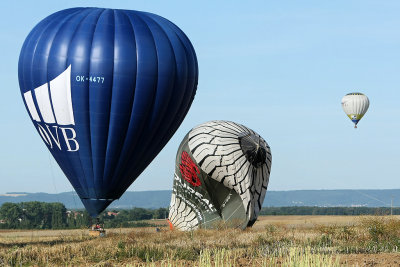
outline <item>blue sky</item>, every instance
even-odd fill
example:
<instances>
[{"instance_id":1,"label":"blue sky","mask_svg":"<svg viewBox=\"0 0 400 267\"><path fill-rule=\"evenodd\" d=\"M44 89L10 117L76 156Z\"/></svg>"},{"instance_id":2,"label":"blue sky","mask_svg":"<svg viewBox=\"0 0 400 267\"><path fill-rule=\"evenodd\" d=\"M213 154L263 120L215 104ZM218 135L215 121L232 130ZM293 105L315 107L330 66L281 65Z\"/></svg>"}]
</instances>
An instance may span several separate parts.
<instances>
[{"instance_id":1,"label":"blue sky","mask_svg":"<svg viewBox=\"0 0 400 267\"><path fill-rule=\"evenodd\" d=\"M207 1L77 1L14 1L2 0L0 4L1 15L0 42L1 46L0 75L2 96L0 100L1 123L0 140L0 194L11 191L42 192L56 193L73 189L51 156L34 128L24 107L18 86L17 65L20 49L27 34L41 19L61 9L79 6L91 6L139 10L151 12L167 18L176 24L188 35L197 53L200 73L197 93L191 109L181 127L163 150L129 189L133 191L171 189L176 151L184 135L196 125L214 119L231 120L246 125L259 133L271 146L273 158L269 190L326 189L369 189L399 188L400 137L400 34L400 1L394 1ZM342 95L354 91L364 92L370 99L370 108L356 131L340 107Z\"/></svg>"}]
</instances>

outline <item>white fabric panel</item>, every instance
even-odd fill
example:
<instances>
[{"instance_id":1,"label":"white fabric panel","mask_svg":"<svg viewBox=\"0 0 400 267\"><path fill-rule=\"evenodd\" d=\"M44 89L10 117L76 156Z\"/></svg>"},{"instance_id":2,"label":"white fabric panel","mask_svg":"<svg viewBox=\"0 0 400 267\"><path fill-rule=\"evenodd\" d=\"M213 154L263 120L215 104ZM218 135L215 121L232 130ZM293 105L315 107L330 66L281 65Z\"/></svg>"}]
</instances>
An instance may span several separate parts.
<instances>
[{"instance_id":1,"label":"white fabric panel","mask_svg":"<svg viewBox=\"0 0 400 267\"><path fill-rule=\"evenodd\" d=\"M24 98L30 114L34 121L40 122L41 121L39 117L38 113L34 104L31 91L27 91L29 92L24 93Z\"/></svg>"},{"instance_id":2,"label":"white fabric panel","mask_svg":"<svg viewBox=\"0 0 400 267\"><path fill-rule=\"evenodd\" d=\"M186 203L184 199L176 196L174 192L172 194L170 209L169 210L169 219L175 229L185 231L194 230L198 228L199 221L194 210Z\"/></svg>"},{"instance_id":3,"label":"white fabric panel","mask_svg":"<svg viewBox=\"0 0 400 267\"><path fill-rule=\"evenodd\" d=\"M50 89L52 102L55 115L58 125L67 125L74 124L74 118L72 105L71 94L71 64L66 70L57 77L54 80L50 81Z\"/></svg>"},{"instance_id":4,"label":"white fabric panel","mask_svg":"<svg viewBox=\"0 0 400 267\"><path fill-rule=\"evenodd\" d=\"M47 83L35 89L35 92L37 103L43 119L45 123L55 123L55 120L51 106L48 89L47 84Z\"/></svg>"},{"instance_id":5,"label":"white fabric panel","mask_svg":"<svg viewBox=\"0 0 400 267\"><path fill-rule=\"evenodd\" d=\"M347 95L342 98L342 105L344 112L348 115L357 114L364 115L368 109L369 107L369 100L367 96L363 95Z\"/></svg>"}]
</instances>

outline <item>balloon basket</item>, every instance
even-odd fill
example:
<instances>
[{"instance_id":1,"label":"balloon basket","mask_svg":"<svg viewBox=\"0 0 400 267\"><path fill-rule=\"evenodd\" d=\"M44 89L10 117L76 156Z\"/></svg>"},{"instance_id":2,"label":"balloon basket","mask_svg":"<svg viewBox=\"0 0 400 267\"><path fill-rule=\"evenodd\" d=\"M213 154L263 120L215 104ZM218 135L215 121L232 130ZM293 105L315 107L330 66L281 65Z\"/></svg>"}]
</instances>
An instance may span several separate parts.
<instances>
[{"instance_id":1,"label":"balloon basket","mask_svg":"<svg viewBox=\"0 0 400 267\"><path fill-rule=\"evenodd\" d=\"M99 218L96 218L96 224L93 224L89 230L89 236L98 237L105 237L106 233L106 230L104 229L104 225L101 225L99 221Z\"/></svg>"}]
</instances>

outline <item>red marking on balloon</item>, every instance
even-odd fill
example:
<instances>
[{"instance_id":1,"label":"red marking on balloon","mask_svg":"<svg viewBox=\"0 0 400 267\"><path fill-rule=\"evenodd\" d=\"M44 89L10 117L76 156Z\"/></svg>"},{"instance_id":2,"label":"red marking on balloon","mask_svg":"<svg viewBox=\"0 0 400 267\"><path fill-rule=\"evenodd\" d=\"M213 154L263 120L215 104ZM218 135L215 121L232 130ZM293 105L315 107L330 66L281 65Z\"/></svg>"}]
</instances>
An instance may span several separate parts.
<instances>
[{"instance_id":1,"label":"red marking on balloon","mask_svg":"<svg viewBox=\"0 0 400 267\"><path fill-rule=\"evenodd\" d=\"M196 187L201 185L201 181L197 175L201 173L200 172L198 168L186 151L183 151L181 155L181 159L180 170L181 173L183 178L193 186Z\"/></svg>"},{"instance_id":2,"label":"red marking on balloon","mask_svg":"<svg viewBox=\"0 0 400 267\"><path fill-rule=\"evenodd\" d=\"M167 221L169 224L170 230L174 230L174 226L173 225L169 219L167 219Z\"/></svg>"}]
</instances>

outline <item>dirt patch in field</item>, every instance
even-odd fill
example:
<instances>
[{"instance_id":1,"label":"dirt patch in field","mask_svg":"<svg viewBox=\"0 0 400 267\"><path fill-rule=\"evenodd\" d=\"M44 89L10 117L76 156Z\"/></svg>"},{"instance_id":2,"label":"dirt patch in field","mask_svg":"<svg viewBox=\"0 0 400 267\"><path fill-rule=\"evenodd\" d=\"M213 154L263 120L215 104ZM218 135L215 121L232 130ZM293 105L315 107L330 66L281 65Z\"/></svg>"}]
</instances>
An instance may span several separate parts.
<instances>
[{"instance_id":1,"label":"dirt patch in field","mask_svg":"<svg viewBox=\"0 0 400 267\"><path fill-rule=\"evenodd\" d=\"M377 266L400 266L400 253L382 253L378 254L356 254L340 255L340 263L346 266L364 266L368 267Z\"/></svg>"}]
</instances>

